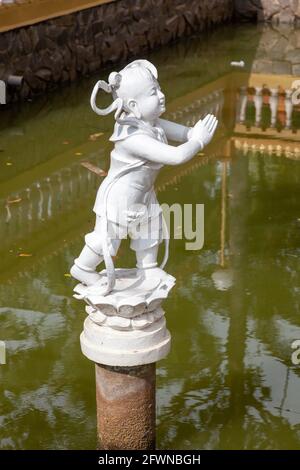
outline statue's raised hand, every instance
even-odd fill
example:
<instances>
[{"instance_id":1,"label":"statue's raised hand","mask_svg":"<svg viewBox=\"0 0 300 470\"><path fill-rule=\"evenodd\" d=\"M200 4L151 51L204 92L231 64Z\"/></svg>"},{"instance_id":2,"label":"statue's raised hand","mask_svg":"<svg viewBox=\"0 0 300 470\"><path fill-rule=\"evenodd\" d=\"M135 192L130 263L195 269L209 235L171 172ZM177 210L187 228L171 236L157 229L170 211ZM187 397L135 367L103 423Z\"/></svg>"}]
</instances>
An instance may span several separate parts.
<instances>
[{"instance_id":1,"label":"statue's raised hand","mask_svg":"<svg viewBox=\"0 0 300 470\"><path fill-rule=\"evenodd\" d=\"M209 144L212 139L218 124L217 118L213 115L209 114L203 120L199 120L194 127L190 130L189 135L189 140L191 139L199 141L203 144L203 148L204 147Z\"/></svg>"}]
</instances>

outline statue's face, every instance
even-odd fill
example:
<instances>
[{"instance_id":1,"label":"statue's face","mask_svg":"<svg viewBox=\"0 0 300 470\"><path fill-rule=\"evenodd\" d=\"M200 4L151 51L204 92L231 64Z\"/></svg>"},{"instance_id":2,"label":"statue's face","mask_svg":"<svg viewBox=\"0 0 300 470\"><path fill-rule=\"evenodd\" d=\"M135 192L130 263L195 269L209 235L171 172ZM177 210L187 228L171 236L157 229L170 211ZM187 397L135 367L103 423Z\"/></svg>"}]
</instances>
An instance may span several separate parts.
<instances>
[{"instance_id":1,"label":"statue's face","mask_svg":"<svg viewBox=\"0 0 300 470\"><path fill-rule=\"evenodd\" d=\"M152 122L156 120L165 110L165 97L160 88L159 83L155 80L149 79L141 81L135 85L137 85L135 92L135 97L131 104L133 107L130 106L135 115L140 118L147 122Z\"/></svg>"}]
</instances>

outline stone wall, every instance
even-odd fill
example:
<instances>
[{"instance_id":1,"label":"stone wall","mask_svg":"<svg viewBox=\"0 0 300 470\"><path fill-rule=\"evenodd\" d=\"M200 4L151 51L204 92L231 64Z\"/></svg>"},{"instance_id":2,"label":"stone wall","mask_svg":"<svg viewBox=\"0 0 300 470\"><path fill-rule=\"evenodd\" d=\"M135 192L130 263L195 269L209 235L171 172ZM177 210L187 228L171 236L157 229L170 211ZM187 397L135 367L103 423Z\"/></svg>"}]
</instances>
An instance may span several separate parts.
<instances>
[{"instance_id":1,"label":"stone wall","mask_svg":"<svg viewBox=\"0 0 300 470\"><path fill-rule=\"evenodd\" d=\"M247 21L255 20L275 23L285 23L294 24L292 23L300 24L300 0L235 0L235 14L238 19L243 19Z\"/></svg>"},{"instance_id":2,"label":"stone wall","mask_svg":"<svg viewBox=\"0 0 300 470\"><path fill-rule=\"evenodd\" d=\"M286 25L270 26L272 25L263 25L260 33L261 35L255 56L252 63L252 72L277 75L292 75L296 78L300 77L300 30Z\"/></svg>"},{"instance_id":3,"label":"stone wall","mask_svg":"<svg viewBox=\"0 0 300 470\"><path fill-rule=\"evenodd\" d=\"M99 6L0 34L0 79L4 79L10 74L25 76L22 88L9 90L8 101L28 98L64 83L72 82L80 76L90 74L112 63L123 62L131 57L143 55L152 50L177 39L230 20L233 13L233 0L120 0Z\"/></svg>"}]
</instances>

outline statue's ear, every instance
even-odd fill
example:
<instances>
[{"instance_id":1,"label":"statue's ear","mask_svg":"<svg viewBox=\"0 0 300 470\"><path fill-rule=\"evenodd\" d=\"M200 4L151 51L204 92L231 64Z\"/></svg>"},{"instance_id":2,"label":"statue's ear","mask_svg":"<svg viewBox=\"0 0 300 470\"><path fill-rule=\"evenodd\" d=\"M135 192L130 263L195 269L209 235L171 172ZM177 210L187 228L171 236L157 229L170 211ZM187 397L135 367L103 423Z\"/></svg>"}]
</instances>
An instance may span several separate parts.
<instances>
[{"instance_id":1,"label":"statue's ear","mask_svg":"<svg viewBox=\"0 0 300 470\"><path fill-rule=\"evenodd\" d=\"M135 100L131 99L127 101L126 108L128 108L128 112L129 111L134 114L134 115L137 119L141 119L142 115L139 107L137 102Z\"/></svg>"}]
</instances>

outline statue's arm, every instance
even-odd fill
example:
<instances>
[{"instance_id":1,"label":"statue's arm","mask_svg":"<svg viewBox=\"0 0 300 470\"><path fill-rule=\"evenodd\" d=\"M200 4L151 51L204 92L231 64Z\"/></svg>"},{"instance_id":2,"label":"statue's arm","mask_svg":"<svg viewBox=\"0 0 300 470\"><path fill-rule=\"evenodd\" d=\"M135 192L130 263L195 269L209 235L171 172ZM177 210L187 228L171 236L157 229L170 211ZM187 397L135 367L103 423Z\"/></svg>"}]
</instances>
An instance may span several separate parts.
<instances>
[{"instance_id":1,"label":"statue's arm","mask_svg":"<svg viewBox=\"0 0 300 470\"><path fill-rule=\"evenodd\" d=\"M176 147L158 141L147 135L133 135L116 144L121 152L124 151L134 156L137 156L150 161L168 165L177 165L188 161L199 151L203 148L203 142L196 140L190 140L187 142Z\"/></svg>"},{"instance_id":2,"label":"statue's arm","mask_svg":"<svg viewBox=\"0 0 300 470\"><path fill-rule=\"evenodd\" d=\"M188 134L191 129L192 128L176 123L163 119L158 119L157 122L160 127L164 130L168 139L177 142L186 142L188 139Z\"/></svg>"},{"instance_id":3,"label":"statue's arm","mask_svg":"<svg viewBox=\"0 0 300 470\"><path fill-rule=\"evenodd\" d=\"M123 140L116 143L116 148L121 152L123 151L132 155L143 158L150 161L168 165L176 165L184 163L188 161L208 144L211 140L217 127L218 121L213 115L207 115L203 120L198 122L191 130L188 141L176 147L159 141L145 134L137 134L130 136Z\"/></svg>"}]
</instances>

